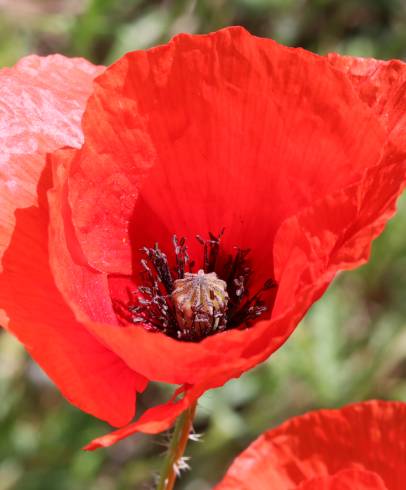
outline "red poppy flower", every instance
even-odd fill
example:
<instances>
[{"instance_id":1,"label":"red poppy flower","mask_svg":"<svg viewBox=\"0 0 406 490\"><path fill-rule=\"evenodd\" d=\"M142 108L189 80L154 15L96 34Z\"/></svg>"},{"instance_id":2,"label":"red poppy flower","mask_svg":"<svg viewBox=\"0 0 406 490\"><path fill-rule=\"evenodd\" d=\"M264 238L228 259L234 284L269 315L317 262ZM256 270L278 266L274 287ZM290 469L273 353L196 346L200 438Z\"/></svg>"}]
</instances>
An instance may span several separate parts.
<instances>
[{"instance_id":1,"label":"red poppy flower","mask_svg":"<svg viewBox=\"0 0 406 490\"><path fill-rule=\"evenodd\" d=\"M283 47L270 40L253 37L241 28L230 28L205 36L179 35L167 45L128 54L97 78L82 121L84 143L80 148L60 150L51 156L40 179L36 176L38 199L27 202L1 195L11 213L16 208L16 224L9 222L5 229L12 239L2 260L4 270L0 278L0 302L9 318L8 329L17 335L70 401L84 410L119 427L133 417L135 392L141 392L150 380L182 385L167 404L149 409L139 421L94 442L89 448L108 445L136 430L153 433L166 429L176 417L206 390L219 386L263 361L287 339L312 303L320 297L338 270L352 268L366 261L371 243L394 212L396 199L405 185L404 111L406 96L401 87L406 65L395 61L376 78L365 68L360 75L347 59L320 57L302 50ZM54 128L51 103L42 116L50 133ZM192 259L197 263L192 276L183 275ZM25 192L26 182L20 176L15 185L19 192ZM72 85L89 88L87 82L72 77ZM54 85L54 97L64 98L58 88ZM78 141L62 143L77 147ZM171 252L174 234L176 253Z\"/></svg>"},{"instance_id":2,"label":"red poppy flower","mask_svg":"<svg viewBox=\"0 0 406 490\"><path fill-rule=\"evenodd\" d=\"M271 488L275 490L364 490L403 490L406 476L406 404L399 402L370 401L351 405L338 410L321 410L291 419L280 426L263 434L253 443L233 462L224 479L215 490L259 490Z\"/></svg>"}]
</instances>

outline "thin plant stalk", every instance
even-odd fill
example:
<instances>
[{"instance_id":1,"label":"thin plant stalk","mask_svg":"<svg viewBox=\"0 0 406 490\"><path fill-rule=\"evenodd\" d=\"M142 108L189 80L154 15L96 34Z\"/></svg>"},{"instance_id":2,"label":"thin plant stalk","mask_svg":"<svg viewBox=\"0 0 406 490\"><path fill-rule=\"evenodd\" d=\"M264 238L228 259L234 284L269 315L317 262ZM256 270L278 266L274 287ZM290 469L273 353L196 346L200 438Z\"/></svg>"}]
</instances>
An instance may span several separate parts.
<instances>
[{"instance_id":1,"label":"thin plant stalk","mask_svg":"<svg viewBox=\"0 0 406 490\"><path fill-rule=\"evenodd\" d=\"M170 443L161 472L157 490L173 490L176 479L179 473L178 469L178 465L185 451L191 430L196 409L196 402L178 417L171 439Z\"/></svg>"}]
</instances>

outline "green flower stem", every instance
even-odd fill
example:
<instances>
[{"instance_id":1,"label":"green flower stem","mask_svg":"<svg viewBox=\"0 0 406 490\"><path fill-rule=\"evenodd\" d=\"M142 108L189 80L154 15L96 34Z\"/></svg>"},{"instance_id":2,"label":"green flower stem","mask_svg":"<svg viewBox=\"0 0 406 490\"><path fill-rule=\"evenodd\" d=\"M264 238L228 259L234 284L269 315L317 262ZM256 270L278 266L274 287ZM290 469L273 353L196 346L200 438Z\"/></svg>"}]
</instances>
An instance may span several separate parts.
<instances>
[{"instance_id":1,"label":"green flower stem","mask_svg":"<svg viewBox=\"0 0 406 490\"><path fill-rule=\"evenodd\" d=\"M176 469L176 465L183 455L187 445L194 418L197 403L194 403L178 417L168 450L160 476L160 478L157 490L173 490L177 475Z\"/></svg>"}]
</instances>

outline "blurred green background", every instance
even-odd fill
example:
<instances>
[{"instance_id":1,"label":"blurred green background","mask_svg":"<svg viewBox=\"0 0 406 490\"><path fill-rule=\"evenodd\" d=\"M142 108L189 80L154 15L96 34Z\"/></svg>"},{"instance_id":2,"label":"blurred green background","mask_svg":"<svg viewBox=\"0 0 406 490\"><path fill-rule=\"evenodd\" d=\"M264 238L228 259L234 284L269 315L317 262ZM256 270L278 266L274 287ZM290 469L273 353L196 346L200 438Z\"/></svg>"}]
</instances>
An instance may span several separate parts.
<instances>
[{"instance_id":1,"label":"blurred green background","mask_svg":"<svg viewBox=\"0 0 406 490\"><path fill-rule=\"evenodd\" d=\"M176 488L191 490L208 490L219 479L233 457L262 431L293 415L320 407L332 407L373 397L406 400L406 199L402 198L397 215L374 245L370 263L356 271L340 275L321 301L316 304L293 336L269 361L220 389L209 392L200 401L196 430L203 433L203 443L190 443L188 453L193 471L183 475ZM126 51L145 48L165 41L178 32L207 32L231 24L243 25L256 35L268 36L288 45L304 47L320 53L332 51L354 55L384 58L406 58L406 3L402 0L335 1L329 0L206 0L202 1L80 0L0 0L0 66L11 65L24 55L31 53L45 54L57 52L72 56L83 56L97 63L111 63ZM0 332L0 490L124 490L154 488L151 477L160 467L165 436L154 437L139 435L108 449L89 453L80 452L80 447L91 439L109 430L107 425L80 412L67 403L12 337ZM144 395L139 404L141 409L167 397L167 388L155 385Z\"/></svg>"}]
</instances>

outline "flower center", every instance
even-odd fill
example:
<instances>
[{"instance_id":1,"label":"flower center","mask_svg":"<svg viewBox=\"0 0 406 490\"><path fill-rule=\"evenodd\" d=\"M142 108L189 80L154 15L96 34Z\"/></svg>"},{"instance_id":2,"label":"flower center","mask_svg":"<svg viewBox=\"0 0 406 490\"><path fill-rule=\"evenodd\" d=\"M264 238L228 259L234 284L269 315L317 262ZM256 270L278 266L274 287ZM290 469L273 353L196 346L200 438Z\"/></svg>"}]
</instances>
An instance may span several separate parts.
<instances>
[{"instance_id":1,"label":"flower center","mask_svg":"<svg viewBox=\"0 0 406 490\"><path fill-rule=\"evenodd\" d=\"M218 278L215 272L206 273L201 269L197 274L185 272L184 278L175 280L174 286L175 288L171 295L172 301L175 307L177 320L180 330L190 335L202 338L218 330L224 330L226 327L227 319L226 315L228 299L227 286L226 282Z\"/></svg>"},{"instance_id":2,"label":"flower center","mask_svg":"<svg viewBox=\"0 0 406 490\"><path fill-rule=\"evenodd\" d=\"M160 249L157 243L153 248L144 247L140 250L144 256L141 260L141 284L136 291L131 292L130 302L125 309L127 313L126 318L129 322L140 325L149 330L162 332L176 339L187 341L199 341L208 336L227 329L248 327L268 309L263 297L265 292L276 287L276 283L269 278L254 295L250 295L249 288L253 272L248 262L249 249L236 248L236 252L223 261L223 265L219 265L220 246L224 230L217 236L210 233L207 241L198 236L196 237L203 249L202 268L194 272L195 262L190 260L185 238L173 237L174 253L174 267L170 267L166 254ZM123 318L123 305L115 310Z\"/></svg>"}]
</instances>

